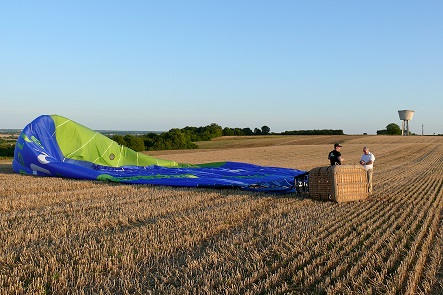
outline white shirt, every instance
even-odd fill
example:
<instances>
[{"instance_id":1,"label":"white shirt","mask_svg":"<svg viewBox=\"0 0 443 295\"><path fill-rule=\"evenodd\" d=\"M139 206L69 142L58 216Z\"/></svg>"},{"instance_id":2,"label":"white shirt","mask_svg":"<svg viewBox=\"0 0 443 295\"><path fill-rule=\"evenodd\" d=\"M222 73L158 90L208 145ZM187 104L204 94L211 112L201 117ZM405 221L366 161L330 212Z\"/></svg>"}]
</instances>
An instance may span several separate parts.
<instances>
[{"instance_id":1,"label":"white shirt","mask_svg":"<svg viewBox=\"0 0 443 295\"><path fill-rule=\"evenodd\" d=\"M361 161L364 161L366 163L372 161L372 164L364 165L363 166L366 170L371 169L373 169L373 163L375 160L375 156L371 153L370 152L367 154L363 154L361 158Z\"/></svg>"}]
</instances>

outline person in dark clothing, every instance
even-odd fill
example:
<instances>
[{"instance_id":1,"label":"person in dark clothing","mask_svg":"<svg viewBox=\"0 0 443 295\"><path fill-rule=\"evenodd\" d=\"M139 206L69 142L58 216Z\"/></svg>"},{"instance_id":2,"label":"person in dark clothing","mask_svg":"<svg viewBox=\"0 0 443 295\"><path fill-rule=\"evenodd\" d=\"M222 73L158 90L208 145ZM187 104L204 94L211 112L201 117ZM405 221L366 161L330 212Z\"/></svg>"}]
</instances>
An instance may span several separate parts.
<instances>
[{"instance_id":1,"label":"person in dark clothing","mask_svg":"<svg viewBox=\"0 0 443 295\"><path fill-rule=\"evenodd\" d=\"M334 146L334 150L333 150L328 154L328 158L330 161L331 166L334 165L341 165L344 160L340 152L340 148L343 146L338 143L335 143Z\"/></svg>"}]
</instances>

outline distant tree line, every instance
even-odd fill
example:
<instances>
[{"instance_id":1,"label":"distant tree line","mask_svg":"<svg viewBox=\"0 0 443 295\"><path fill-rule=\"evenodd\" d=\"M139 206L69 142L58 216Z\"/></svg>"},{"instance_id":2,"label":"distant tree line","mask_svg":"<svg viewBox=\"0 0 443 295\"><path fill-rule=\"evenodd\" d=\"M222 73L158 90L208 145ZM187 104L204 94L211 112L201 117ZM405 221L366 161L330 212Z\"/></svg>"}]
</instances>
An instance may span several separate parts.
<instances>
[{"instance_id":1,"label":"distant tree line","mask_svg":"<svg viewBox=\"0 0 443 295\"><path fill-rule=\"evenodd\" d=\"M319 130L313 129L315 130L299 130L287 131L280 133L283 135L344 135L344 134L343 130L337 129L339 130L325 129Z\"/></svg>"},{"instance_id":2,"label":"distant tree line","mask_svg":"<svg viewBox=\"0 0 443 295\"><path fill-rule=\"evenodd\" d=\"M402 133L402 131L398 125L394 123L391 123L386 126L386 129L381 130L377 130L377 135L401 135Z\"/></svg>"},{"instance_id":3,"label":"distant tree line","mask_svg":"<svg viewBox=\"0 0 443 295\"><path fill-rule=\"evenodd\" d=\"M128 134L124 136L120 135L114 135L110 138L122 145L129 147L135 151L164 150L187 149L195 149L199 147L193 142L202 141L208 141L212 139L223 135L222 127L214 123L204 127L192 127L188 126L182 129L174 128L166 132L160 134L154 133L150 133L140 136Z\"/></svg>"},{"instance_id":4,"label":"distant tree line","mask_svg":"<svg viewBox=\"0 0 443 295\"><path fill-rule=\"evenodd\" d=\"M143 151L162 150L195 149L199 147L194 142L205 141L209 141L215 138L223 136L240 136L263 135L275 134L286 135L344 135L343 130L339 129L336 130L330 129L299 130L285 131L281 133L271 133L269 126L263 126L260 128L234 128L227 127L223 128L215 123L209 125L202 127L192 127L188 126L180 129L174 128L166 132L160 133L151 132L143 135L140 135L131 133L123 135L121 131L116 134L108 134L108 136L119 144L128 147L137 152ZM14 154L14 145L0 138L0 157L12 157ZM396 123L391 123L386 126L386 129L377 131L377 135L401 135L401 129Z\"/></svg>"},{"instance_id":5,"label":"distant tree line","mask_svg":"<svg viewBox=\"0 0 443 295\"><path fill-rule=\"evenodd\" d=\"M266 135L270 134L270 128L267 126L263 126L259 129L260 128L254 128L254 130L248 127L249 128L235 128L225 127L223 130L223 136L240 136L259 135Z\"/></svg>"},{"instance_id":6,"label":"distant tree line","mask_svg":"<svg viewBox=\"0 0 443 295\"><path fill-rule=\"evenodd\" d=\"M160 134L154 133L150 133L143 135L134 135L130 134L124 135L116 134L109 137L120 144L130 148L136 151L165 150L188 149L195 149L199 147L194 142L205 141L209 141L215 138L223 136L238 136L261 135L265 135L270 134L270 129L267 125L253 130L250 128L231 128L227 127L223 128L215 123L210 124L210 125L202 127L194 127L188 126L180 129L175 128Z\"/></svg>"}]
</instances>

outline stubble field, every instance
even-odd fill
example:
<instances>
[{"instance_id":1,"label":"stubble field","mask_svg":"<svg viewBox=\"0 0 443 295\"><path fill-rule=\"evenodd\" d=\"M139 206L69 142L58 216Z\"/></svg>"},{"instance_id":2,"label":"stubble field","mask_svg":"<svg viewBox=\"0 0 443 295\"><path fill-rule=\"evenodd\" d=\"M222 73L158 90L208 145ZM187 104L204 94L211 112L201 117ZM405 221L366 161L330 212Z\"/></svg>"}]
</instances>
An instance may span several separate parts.
<instances>
[{"instance_id":1,"label":"stubble field","mask_svg":"<svg viewBox=\"0 0 443 295\"><path fill-rule=\"evenodd\" d=\"M186 151L160 151L149 153L154 156L186 163L201 163L219 161L239 161L263 165L289 167L306 170L327 165L327 154L336 140L343 143L342 153L347 164L357 164L364 145L368 145L376 157L374 172L374 194L367 200L340 204L313 200L296 194L276 195L241 191L117 184L56 178L45 178L19 175L12 172L11 160L0 160L0 294L280 294L284 293L307 294L441 294L443 290L442 257L443 243L443 137L417 136L270 136L272 137L225 138L202 144L202 149Z\"/></svg>"}]
</instances>

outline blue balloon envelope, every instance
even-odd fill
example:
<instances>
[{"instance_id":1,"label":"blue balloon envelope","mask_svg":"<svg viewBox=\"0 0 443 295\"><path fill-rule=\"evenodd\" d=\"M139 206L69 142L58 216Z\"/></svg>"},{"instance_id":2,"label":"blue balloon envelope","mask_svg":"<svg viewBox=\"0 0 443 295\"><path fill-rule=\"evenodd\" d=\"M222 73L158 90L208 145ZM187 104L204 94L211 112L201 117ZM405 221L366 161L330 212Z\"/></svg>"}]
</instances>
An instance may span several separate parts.
<instances>
[{"instance_id":1,"label":"blue balloon envelope","mask_svg":"<svg viewBox=\"0 0 443 295\"><path fill-rule=\"evenodd\" d=\"M42 115L31 122L23 129L17 141L14 153L13 170L18 173L46 176L109 181L123 183L191 187L236 188L245 190L284 193L296 192L297 179L306 185L308 171L301 170L257 165L239 162L218 162L199 164L188 164L152 157L132 150L119 144L100 133L59 115Z\"/></svg>"}]
</instances>

